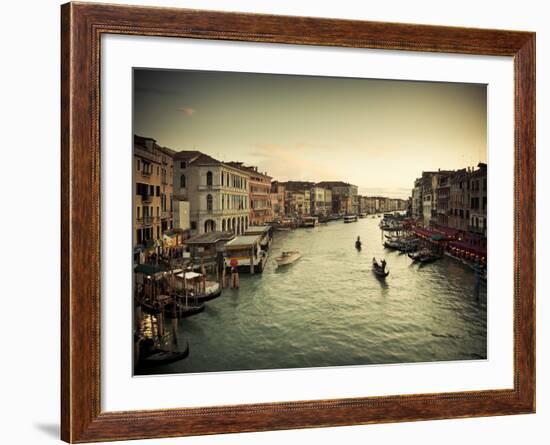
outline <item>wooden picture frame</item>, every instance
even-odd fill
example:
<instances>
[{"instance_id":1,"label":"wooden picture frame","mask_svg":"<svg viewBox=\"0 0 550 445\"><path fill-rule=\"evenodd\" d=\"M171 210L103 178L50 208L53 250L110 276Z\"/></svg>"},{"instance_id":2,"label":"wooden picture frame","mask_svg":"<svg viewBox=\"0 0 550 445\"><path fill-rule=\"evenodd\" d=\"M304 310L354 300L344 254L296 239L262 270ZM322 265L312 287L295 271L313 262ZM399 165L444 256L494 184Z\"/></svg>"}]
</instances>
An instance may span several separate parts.
<instances>
[{"instance_id":1,"label":"wooden picture frame","mask_svg":"<svg viewBox=\"0 0 550 445\"><path fill-rule=\"evenodd\" d=\"M61 255L61 333L61 437L69 443L330 426L528 413L535 412L535 33L296 17L83 3L67 3L61 8L61 111L61 170L62 234ZM513 56L515 77L514 269L514 389L272 403L218 407L119 412L102 412L100 401L100 161L100 39L103 34L118 34L312 45L507 56Z\"/></svg>"}]
</instances>

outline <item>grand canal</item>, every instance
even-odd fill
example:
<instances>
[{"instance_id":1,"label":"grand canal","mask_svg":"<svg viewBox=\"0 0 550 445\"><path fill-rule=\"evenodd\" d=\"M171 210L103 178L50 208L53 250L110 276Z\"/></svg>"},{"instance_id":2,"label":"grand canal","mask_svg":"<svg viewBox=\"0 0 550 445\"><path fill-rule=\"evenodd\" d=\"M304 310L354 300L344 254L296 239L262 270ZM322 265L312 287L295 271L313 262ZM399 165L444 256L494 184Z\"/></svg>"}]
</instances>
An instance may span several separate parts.
<instances>
[{"instance_id":1,"label":"grand canal","mask_svg":"<svg viewBox=\"0 0 550 445\"><path fill-rule=\"evenodd\" d=\"M369 217L350 224L336 221L314 228L275 233L269 260L263 274L241 275L240 290L225 289L221 297L208 303L204 313L178 321L178 344L189 342L191 354L185 359L154 371L160 373L174 373L372 364L481 359L486 359L486 287L478 284L471 269L447 257L436 262L420 266L411 262L407 255L384 249L378 224L381 219ZM282 269L277 269L274 259L281 251L298 249L304 255L299 261ZM374 277L370 267L373 256L386 258L390 274L384 282ZM361 236L364 248L359 252L353 247L356 236Z\"/></svg>"}]
</instances>

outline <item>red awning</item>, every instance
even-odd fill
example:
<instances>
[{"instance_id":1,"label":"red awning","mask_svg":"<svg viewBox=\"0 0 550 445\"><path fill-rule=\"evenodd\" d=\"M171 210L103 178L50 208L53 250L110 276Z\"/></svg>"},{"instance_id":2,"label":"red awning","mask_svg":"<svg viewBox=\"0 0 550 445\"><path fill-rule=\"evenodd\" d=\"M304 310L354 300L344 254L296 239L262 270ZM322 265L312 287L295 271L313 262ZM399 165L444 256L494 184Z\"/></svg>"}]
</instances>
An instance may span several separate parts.
<instances>
[{"instance_id":1,"label":"red awning","mask_svg":"<svg viewBox=\"0 0 550 445\"><path fill-rule=\"evenodd\" d=\"M479 247L473 246L464 242L450 242L448 248L455 249L461 253L471 254L481 259L486 259L487 255L486 249L481 248Z\"/></svg>"}]
</instances>

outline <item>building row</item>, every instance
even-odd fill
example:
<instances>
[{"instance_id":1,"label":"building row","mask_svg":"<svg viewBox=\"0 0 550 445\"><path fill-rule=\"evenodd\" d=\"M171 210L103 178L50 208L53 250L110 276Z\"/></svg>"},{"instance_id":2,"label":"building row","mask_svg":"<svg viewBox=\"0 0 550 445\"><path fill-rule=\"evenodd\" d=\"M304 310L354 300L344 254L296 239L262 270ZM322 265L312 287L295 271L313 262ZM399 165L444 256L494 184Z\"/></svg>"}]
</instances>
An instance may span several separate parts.
<instances>
[{"instance_id":1,"label":"building row","mask_svg":"<svg viewBox=\"0 0 550 445\"><path fill-rule=\"evenodd\" d=\"M196 150L177 151L158 145L154 139L135 135L134 139L133 166L134 187L133 212L134 227L133 244L143 250L153 248L178 246L187 237L213 232L232 232L236 234L244 234L250 226L259 226L275 220L308 216L322 217L337 214L375 213L405 209L405 201L381 197L369 197L358 195L358 186L341 181L325 181L316 183L304 181L276 181L266 173L237 161L223 162Z\"/></svg>"},{"instance_id":2,"label":"building row","mask_svg":"<svg viewBox=\"0 0 550 445\"><path fill-rule=\"evenodd\" d=\"M464 169L448 171L439 170L423 172L421 177L416 179L412 190L411 207L411 216L425 227L435 226L446 227L464 232L487 236L487 164L479 163L476 168L470 167Z\"/></svg>"}]
</instances>

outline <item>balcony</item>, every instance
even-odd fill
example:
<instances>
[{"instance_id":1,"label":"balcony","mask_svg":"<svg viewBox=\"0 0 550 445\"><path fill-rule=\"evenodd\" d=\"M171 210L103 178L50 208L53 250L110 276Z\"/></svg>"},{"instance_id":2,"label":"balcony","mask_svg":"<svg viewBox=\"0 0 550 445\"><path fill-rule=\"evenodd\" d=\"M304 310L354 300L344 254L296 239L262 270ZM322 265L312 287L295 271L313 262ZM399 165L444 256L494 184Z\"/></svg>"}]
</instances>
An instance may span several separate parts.
<instances>
[{"instance_id":1,"label":"balcony","mask_svg":"<svg viewBox=\"0 0 550 445\"><path fill-rule=\"evenodd\" d=\"M162 211L161 214L161 219L168 219L172 217L172 212L170 211Z\"/></svg>"},{"instance_id":2,"label":"balcony","mask_svg":"<svg viewBox=\"0 0 550 445\"><path fill-rule=\"evenodd\" d=\"M151 226L154 222L155 221L155 217L153 216L143 216L145 217L137 218L137 224L143 227L147 227Z\"/></svg>"},{"instance_id":3,"label":"balcony","mask_svg":"<svg viewBox=\"0 0 550 445\"><path fill-rule=\"evenodd\" d=\"M220 190L221 186L222 185L216 184L212 184L214 185L199 185L198 187L198 191L215 191Z\"/></svg>"},{"instance_id":4,"label":"balcony","mask_svg":"<svg viewBox=\"0 0 550 445\"><path fill-rule=\"evenodd\" d=\"M153 199L154 196L152 195L141 195L142 204L143 203L151 203Z\"/></svg>"}]
</instances>

